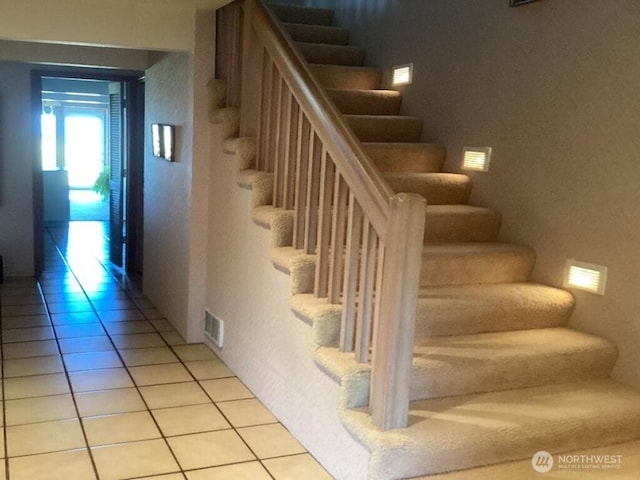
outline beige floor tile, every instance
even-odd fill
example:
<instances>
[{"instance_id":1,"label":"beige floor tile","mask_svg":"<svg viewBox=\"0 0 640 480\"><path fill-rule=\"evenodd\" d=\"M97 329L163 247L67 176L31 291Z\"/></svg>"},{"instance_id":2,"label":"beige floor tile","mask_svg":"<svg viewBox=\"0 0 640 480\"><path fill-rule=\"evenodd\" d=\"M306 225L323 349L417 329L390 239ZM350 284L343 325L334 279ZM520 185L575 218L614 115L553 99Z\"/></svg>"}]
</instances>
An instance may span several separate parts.
<instances>
[{"instance_id":1,"label":"beige floor tile","mask_svg":"<svg viewBox=\"0 0 640 480\"><path fill-rule=\"evenodd\" d=\"M200 381L201 385L212 399L215 402L253 398L254 396L250 390L236 377L230 377L232 378L227 378L204 380Z\"/></svg>"},{"instance_id":2,"label":"beige floor tile","mask_svg":"<svg viewBox=\"0 0 640 480\"><path fill-rule=\"evenodd\" d=\"M2 341L6 343L27 342L36 341L50 340L55 338L53 328L49 326L39 326L41 327L19 328L3 330Z\"/></svg>"},{"instance_id":3,"label":"beige floor tile","mask_svg":"<svg viewBox=\"0 0 640 480\"><path fill-rule=\"evenodd\" d=\"M92 323L99 323L99 319L94 312L72 312L74 313L56 314L51 314L52 323L55 325L72 325Z\"/></svg>"},{"instance_id":4,"label":"beige floor tile","mask_svg":"<svg viewBox=\"0 0 640 480\"><path fill-rule=\"evenodd\" d=\"M5 462L3 461L1 462L0 463L0 478L5 479L3 478L7 478L6 475L6 471ZM17 479L20 480L22 479Z\"/></svg>"},{"instance_id":5,"label":"beige floor tile","mask_svg":"<svg viewBox=\"0 0 640 480\"><path fill-rule=\"evenodd\" d=\"M74 392L82 392L130 387L134 386L125 368L115 368L113 369L94 370L77 372L72 372L68 375Z\"/></svg>"},{"instance_id":6,"label":"beige floor tile","mask_svg":"<svg viewBox=\"0 0 640 480\"><path fill-rule=\"evenodd\" d=\"M198 404L210 403L211 401L196 381L189 382L170 384L141 387L140 391L150 409L155 409Z\"/></svg>"},{"instance_id":7,"label":"beige floor tile","mask_svg":"<svg viewBox=\"0 0 640 480\"><path fill-rule=\"evenodd\" d=\"M160 438L161 434L156 426L150 413L146 411L117 414L104 416L83 418L83 423L89 445L94 446L128 442Z\"/></svg>"},{"instance_id":8,"label":"beige floor tile","mask_svg":"<svg viewBox=\"0 0 640 480\"><path fill-rule=\"evenodd\" d=\"M43 301L41 295L16 295L14 296L8 296L3 298L2 303L4 305L35 305L42 304Z\"/></svg>"},{"instance_id":9,"label":"beige floor tile","mask_svg":"<svg viewBox=\"0 0 640 480\"><path fill-rule=\"evenodd\" d=\"M168 438L167 440L179 463L184 470L209 467L252 460L256 459L235 431L231 430L223 430L214 432L201 433Z\"/></svg>"},{"instance_id":10,"label":"beige floor tile","mask_svg":"<svg viewBox=\"0 0 640 480\"><path fill-rule=\"evenodd\" d=\"M102 352L93 352L69 354L63 355L64 362L69 372L89 370L104 369L122 367L122 363L115 351L104 351Z\"/></svg>"},{"instance_id":11,"label":"beige floor tile","mask_svg":"<svg viewBox=\"0 0 640 480\"><path fill-rule=\"evenodd\" d=\"M155 333L145 333L141 334L121 335L113 335L111 338L118 349L123 349L146 348L152 347L165 346L165 342L159 334Z\"/></svg>"},{"instance_id":12,"label":"beige floor tile","mask_svg":"<svg viewBox=\"0 0 640 480\"><path fill-rule=\"evenodd\" d=\"M27 315L44 315L47 313L44 304L39 304L37 305L3 305L0 310L2 317L7 317Z\"/></svg>"},{"instance_id":13,"label":"beige floor tile","mask_svg":"<svg viewBox=\"0 0 640 480\"><path fill-rule=\"evenodd\" d=\"M277 423L277 420L256 398L251 399L237 400L217 403L217 405L225 416L232 424L235 428L259 425L273 423Z\"/></svg>"},{"instance_id":14,"label":"beige floor tile","mask_svg":"<svg viewBox=\"0 0 640 480\"><path fill-rule=\"evenodd\" d=\"M236 375L220 360L197 360L195 361L191 361L185 362L185 365L197 380L201 380L232 377Z\"/></svg>"},{"instance_id":15,"label":"beige floor tile","mask_svg":"<svg viewBox=\"0 0 640 480\"><path fill-rule=\"evenodd\" d=\"M192 380L192 377L181 363L171 363L173 364L150 365L134 367L130 367L129 371L135 382L138 386L157 385L161 384L185 382Z\"/></svg>"},{"instance_id":16,"label":"beige floor tile","mask_svg":"<svg viewBox=\"0 0 640 480\"><path fill-rule=\"evenodd\" d=\"M120 354L127 366L131 366L152 365L168 363L174 363L179 361L170 348L165 346L166 347L157 347L140 349L120 350Z\"/></svg>"},{"instance_id":17,"label":"beige floor tile","mask_svg":"<svg viewBox=\"0 0 640 480\"><path fill-rule=\"evenodd\" d=\"M246 463L236 464L210 468L186 472L186 476L188 480L272 480L272 478L259 462L248 462ZM313 480L311 478L299 480Z\"/></svg>"},{"instance_id":18,"label":"beige floor tile","mask_svg":"<svg viewBox=\"0 0 640 480\"><path fill-rule=\"evenodd\" d=\"M184 362L199 360L215 360L219 358L216 355L210 348L205 345L200 343L201 344L191 344L175 346L173 349L181 360Z\"/></svg>"},{"instance_id":19,"label":"beige floor tile","mask_svg":"<svg viewBox=\"0 0 640 480\"><path fill-rule=\"evenodd\" d=\"M98 314L101 320L106 323L109 322L116 322L138 320L144 320L145 318L141 312L137 310L116 310L112 311L98 311Z\"/></svg>"},{"instance_id":20,"label":"beige floor tile","mask_svg":"<svg viewBox=\"0 0 640 480\"><path fill-rule=\"evenodd\" d=\"M113 346L106 335L104 336L83 337L62 339L59 341L62 354L81 353L114 350Z\"/></svg>"},{"instance_id":21,"label":"beige floor tile","mask_svg":"<svg viewBox=\"0 0 640 480\"><path fill-rule=\"evenodd\" d=\"M287 430L281 423L242 428L237 430L240 435L245 441L256 455L260 459L270 458L305 453L305 449Z\"/></svg>"},{"instance_id":22,"label":"beige floor tile","mask_svg":"<svg viewBox=\"0 0 640 480\"><path fill-rule=\"evenodd\" d=\"M213 403L207 404L194 405L153 410L152 413L165 436L171 436L227 429L231 427Z\"/></svg>"},{"instance_id":23,"label":"beige floor tile","mask_svg":"<svg viewBox=\"0 0 640 480\"><path fill-rule=\"evenodd\" d=\"M130 443L96 447L91 448L101 480L123 480L145 476L179 472L180 470L164 440L156 439Z\"/></svg>"},{"instance_id":24,"label":"beige floor tile","mask_svg":"<svg viewBox=\"0 0 640 480\"><path fill-rule=\"evenodd\" d=\"M7 455L11 457L68 450L86 447L79 420L75 419L6 427L7 443Z\"/></svg>"},{"instance_id":25,"label":"beige floor tile","mask_svg":"<svg viewBox=\"0 0 640 480\"><path fill-rule=\"evenodd\" d=\"M297 480L302 479L325 480L333 480L333 477L309 454L298 455L264 460L263 463L276 480Z\"/></svg>"},{"instance_id":26,"label":"beige floor tile","mask_svg":"<svg viewBox=\"0 0 640 480\"><path fill-rule=\"evenodd\" d=\"M167 319L163 318L159 319L155 319L149 320L159 332L173 332L176 330L175 329L171 323Z\"/></svg>"},{"instance_id":27,"label":"beige floor tile","mask_svg":"<svg viewBox=\"0 0 640 480\"><path fill-rule=\"evenodd\" d=\"M84 449L60 452L9 458L9 464L10 478L13 480L94 480L96 478L88 451Z\"/></svg>"},{"instance_id":28,"label":"beige floor tile","mask_svg":"<svg viewBox=\"0 0 640 480\"><path fill-rule=\"evenodd\" d=\"M185 480L185 476L181 473L172 473L174 474L158 475L159 476L144 477L144 479L140 476L140 480L180 480Z\"/></svg>"},{"instance_id":29,"label":"beige floor tile","mask_svg":"<svg viewBox=\"0 0 640 480\"><path fill-rule=\"evenodd\" d=\"M58 347L55 340L46 340L42 341L28 342L12 343L3 346L3 359L10 359L32 357L58 355L59 353Z\"/></svg>"},{"instance_id":30,"label":"beige floor tile","mask_svg":"<svg viewBox=\"0 0 640 480\"><path fill-rule=\"evenodd\" d=\"M62 357L58 355L52 356L33 357L4 360L4 374L5 378L46 374L59 373L64 371L64 367L62 361Z\"/></svg>"},{"instance_id":31,"label":"beige floor tile","mask_svg":"<svg viewBox=\"0 0 640 480\"><path fill-rule=\"evenodd\" d=\"M49 326L50 324L48 317L45 315L35 315L31 316L11 317L2 319L2 326L3 330L18 328L25 328L34 327Z\"/></svg>"},{"instance_id":32,"label":"beige floor tile","mask_svg":"<svg viewBox=\"0 0 640 480\"><path fill-rule=\"evenodd\" d=\"M155 330L152 324L145 320L139 320L137 321L109 322L105 322L105 328L110 335L136 334L141 333L154 333Z\"/></svg>"},{"instance_id":33,"label":"beige floor tile","mask_svg":"<svg viewBox=\"0 0 640 480\"><path fill-rule=\"evenodd\" d=\"M141 308L142 311L145 317L150 320L163 318L164 316L160 311L155 308Z\"/></svg>"},{"instance_id":34,"label":"beige floor tile","mask_svg":"<svg viewBox=\"0 0 640 480\"><path fill-rule=\"evenodd\" d=\"M4 380L4 393L6 399L14 399L34 397L56 395L70 393L68 382L64 373L56 373L54 374L9 378Z\"/></svg>"},{"instance_id":35,"label":"beige floor tile","mask_svg":"<svg viewBox=\"0 0 640 480\"><path fill-rule=\"evenodd\" d=\"M118 388L120 389L106 390L75 394L76 404L81 417L94 416L141 411L146 410L146 406L136 388Z\"/></svg>"},{"instance_id":36,"label":"beige floor tile","mask_svg":"<svg viewBox=\"0 0 640 480\"><path fill-rule=\"evenodd\" d=\"M72 396L68 394L66 395L60 395L13 400L5 400L5 411L7 425L16 425L45 422L76 418L76 411Z\"/></svg>"},{"instance_id":37,"label":"beige floor tile","mask_svg":"<svg viewBox=\"0 0 640 480\"><path fill-rule=\"evenodd\" d=\"M100 323L83 323L85 324L65 325L57 325L55 328L56 334L59 339L69 338L88 337L103 336L105 335L105 331Z\"/></svg>"},{"instance_id":38,"label":"beige floor tile","mask_svg":"<svg viewBox=\"0 0 640 480\"><path fill-rule=\"evenodd\" d=\"M166 343L172 346L180 345L184 345L187 343L180 334L174 331L166 331L160 333L162 337Z\"/></svg>"},{"instance_id":39,"label":"beige floor tile","mask_svg":"<svg viewBox=\"0 0 640 480\"><path fill-rule=\"evenodd\" d=\"M4 459L6 455L5 446L5 442L1 440L0 445L0 458ZM5 427L3 426L4 427L0 427L0 433L2 436L2 438L4 438L5 432ZM2 464L4 464L4 462L0 462ZM1 475L0 478L2 478Z\"/></svg>"}]
</instances>

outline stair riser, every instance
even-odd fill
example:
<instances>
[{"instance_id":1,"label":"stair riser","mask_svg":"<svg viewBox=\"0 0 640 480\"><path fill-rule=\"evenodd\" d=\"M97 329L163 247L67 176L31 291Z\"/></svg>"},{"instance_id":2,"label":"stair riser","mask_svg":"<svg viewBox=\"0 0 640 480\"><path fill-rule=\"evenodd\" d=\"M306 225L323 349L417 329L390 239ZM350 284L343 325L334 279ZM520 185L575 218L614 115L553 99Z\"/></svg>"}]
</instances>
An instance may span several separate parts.
<instances>
[{"instance_id":1,"label":"stair riser","mask_svg":"<svg viewBox=\"0 0 640 480\"><path fill-rule=\"evenodd\" d=\"M490 210L482 214L467 215L463 214L459 215L433 215L427 211L424 240L425 243L458 242L491 242L496 240L500 227L500 216Z\"/></svg>"},{"instance_id":2,"label":"stair riser","mask_svg":"<svg viewBox=\"0 0 640 480\"><path fill-rule=\"evenodd\" d=\"M469 255L456 256L452 255L423 256L420 281L422 287L428 287L456 285L489 284L527 282L534 264L534 255L521 253L506 254L502 253L495 254Z\"/></svg>"},{"instance_id":3,"label":"stair riser","mask_svg":"<svg viewBox=\"0 0 640 480\"><path fill-rule=\"evenodd\" d=\"M467 203L471 192L471 184L468 177L459 176L462 178L449 181L445 180L443 181L439 178L428 179L420 177L418 181L412 182L394 175L394 176L385 175L385 177L394 192L415 193L424 196L427 200L428 205L463 205Z\"/></svg>"},{"instance_id":4,"label":"stair riser","mask_svg":"<svg viewBox=\"0 0 640 480\"><path fill-rule=\"evenodd\" d=\"M521 285L488 287L485 292L473 292L479 288L472 287L470 292L456 291L449 289L434 289L423 292L418 302L416 317L416 337L429 337L463 335L482 333L557 327L566 326L575 304L573 296L564 291L535 285L525 284ZM507 288L513 291L503 293Z\"/></svg>"},{"instance_id":5,"label":"stair riser","mask_svg":"<svg viewBox=\"0 0 640 480\"><path fill-rule=\"evenodd\" d=\"M419 142L422 134L422 120L414 117L399 117L346 115L344 116L359 140L363 142Z\"/></svg>"},{"instance_id":6,"label":"stair riser","mask_svg":"<svg viewBox=\"0 0 640 480\"><path fill-rule=\"evenodd\" d=\"M411 401L514 389L587 380L608 378L616 360L616 349L612 346L597 349L574 352L570 354L555 357L541 356L526 356L479 362L475 360L465 364L463 361L448 363L446 354L439 355L436 348L427 358L432 357L433 361L427 361L414 367L411 388Z\"/></svg>"},{"instance_id":7,"label":"stair riser","mask_svg":"<svg viewBox=\"0 0 640 480\"><path fill-rule=\"evenodd\" d=\"M270 4L270 8L275 14L281 22L301 24L331 26L333 22L334 12L332 10L316 8L312 8L284 5Z\"/></svg>"},{"instance_id":8,"label":"stair riser","mask_svg":"<svg viewBox=\"0 0 640 480\"><path fill-rule=\"evenodd\" d=\"M325 45L309 43L297 43L298 48L306 60L312 64L322 64L352 66L362 66L364 62L364 52L361 48L348 46Z\"/></svg>"},{"instance_id":9,"label":"stair riser","mask_svg":"<svg viewBox=\"0 0 640 480\"><path fill-rule=\"evenodd\" d=\"M347 45L349 41L349 31L343 28L313 25L295 24L290 23L284 24L285 28L294 41L310 43L319 43L337 45Z\"/></svg>"},{"instance_id":10,"label":"stair riser","mask_svg":"<svg viewBox=\"0 0 640 480\"><path fill-rule=\"evenodd\" d=\"M337 107L339 111L345 114L370 115L398 115L401 107L401 96L397 92L369 90L340 90L330 89L327 92Z\"/></svg>"},{"instance_id":11,"label":"stair riser","mask_svg":"<svg viewBox=\"0 0 640 480\"><path fill-rule=\"evenodd\" d=\"M343 67L327 65L311 65L310 67L319 83L326 88L345 89L356 89L373 90L379 87L381 80L381 72L376 69L365 67Z\"/></svg>"},{"instance_id":12,"label":"stair riser","mask_svg":"<svg viewBox=\"0 0 640 480\"><path fill-rule=\"evenodd\" d=\"M395 173L414 173L439 172L442 168L444 162L446 151L442 145L432 144L418 144L414 143L404 144L382 143L364 143L363 147L379 169L384 172Z\"/></svg>"}]
</instances>

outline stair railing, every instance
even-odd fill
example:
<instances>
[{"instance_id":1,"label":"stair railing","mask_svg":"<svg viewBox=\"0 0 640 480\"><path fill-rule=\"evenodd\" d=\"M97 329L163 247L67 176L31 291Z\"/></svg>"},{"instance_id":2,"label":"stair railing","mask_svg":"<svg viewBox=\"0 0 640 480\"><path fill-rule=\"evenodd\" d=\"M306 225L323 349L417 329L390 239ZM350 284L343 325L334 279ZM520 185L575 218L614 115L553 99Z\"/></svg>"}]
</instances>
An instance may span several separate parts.
<instances>
[{"instance_id":1,"label":"stair railing","mask_svg":"<svg viewBox=\"0 0 640 480\"><path fill-rule=\"evenodd\" d=\"M293 248L317 255L314 294L342 307L340 350L354 353L358 363L371 362L371 381L369 406L374 424L383 430L407 426L417 297L420 274L426 203L423 197L413 194L395 194L365 153L341 115L312 74L308 66L270 11L258 0L244 0L232 6L239 20L223 23L227 25L242 25L243 32L227 34L226 38L242 43L231 47L230 52L242 51L242 62L238 63L238 54L227 57L234 66L227 66L229 97L238 99L241 109L240 134L257 137L256 170L274 173L273 206L294 211Z\"/></svg>"}]
</instances>

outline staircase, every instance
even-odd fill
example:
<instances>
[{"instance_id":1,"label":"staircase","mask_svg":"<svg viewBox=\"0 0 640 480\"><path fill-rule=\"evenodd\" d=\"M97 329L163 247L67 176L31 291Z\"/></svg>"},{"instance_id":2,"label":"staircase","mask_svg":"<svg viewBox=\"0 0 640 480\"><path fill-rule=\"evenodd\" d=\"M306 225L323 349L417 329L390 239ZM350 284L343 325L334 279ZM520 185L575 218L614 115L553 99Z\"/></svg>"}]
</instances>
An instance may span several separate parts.
<instances>
[{"instance_id":1,"label":"staircase","mask_svg":"<svg viewBox=\"0 0 640 480\"><path fill-rule=\"evenodd\" d=\"M466 175L442 172L446 152L442 145L422 143L422 119L401 114L402 100L399 92L381 89L381 71L366 65L365 51L349 44L349 31L333 26L333 11L272 4L271 8L385 179L394 191L420 194L428 200L414 345L408 428L382 432L373 425L367 407L369 391L369 364L356 362L352 354L338 349L341 307L312 295L314 258L291 249L291 213L271 206L273 175L252 170L256 142L250 138L229 138L225 148L237 154L243 172L241 183L254 189L256 207L254 219L274 232L273 264L293 275L293 310L312 324L317 349L313 354L318 366L342 387L341 419L348 431L371 451L369 479L396 479L433 475L530 458L536 451L571 452L640 439L640 393L608 379L618 354L612 342L567 327L575 303L571 293L529 281L536 255L529 247L499 242L500 213L493 209L468 204L472 183Z\"/></svg>"}]
</instances>

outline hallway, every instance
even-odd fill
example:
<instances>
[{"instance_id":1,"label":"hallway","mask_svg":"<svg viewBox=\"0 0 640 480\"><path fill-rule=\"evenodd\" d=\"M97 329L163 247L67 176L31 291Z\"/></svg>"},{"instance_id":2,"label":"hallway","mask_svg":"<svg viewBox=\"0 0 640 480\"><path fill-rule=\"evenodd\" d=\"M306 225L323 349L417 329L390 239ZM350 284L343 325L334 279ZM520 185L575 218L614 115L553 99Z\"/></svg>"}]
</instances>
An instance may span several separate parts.
<instances>
[{"instance_id":1,"label":"hallway","mask_svg":"<svg viewBox=\"0 0 640 480\"><path fill-rule=\"evenodd\" d=\"M31 279L8 279L0 287L2 354L2 428L4 441L0 441L0 480L119 480L139 478L170 480L291 480L332 479L208 347L201 344L187 344L142 294L139 279L130 278L107 263L107 245L102 222L70 222L68 226L50 228L45 242L46 269L39 283Z\"/></svg>"}]
</instances>

